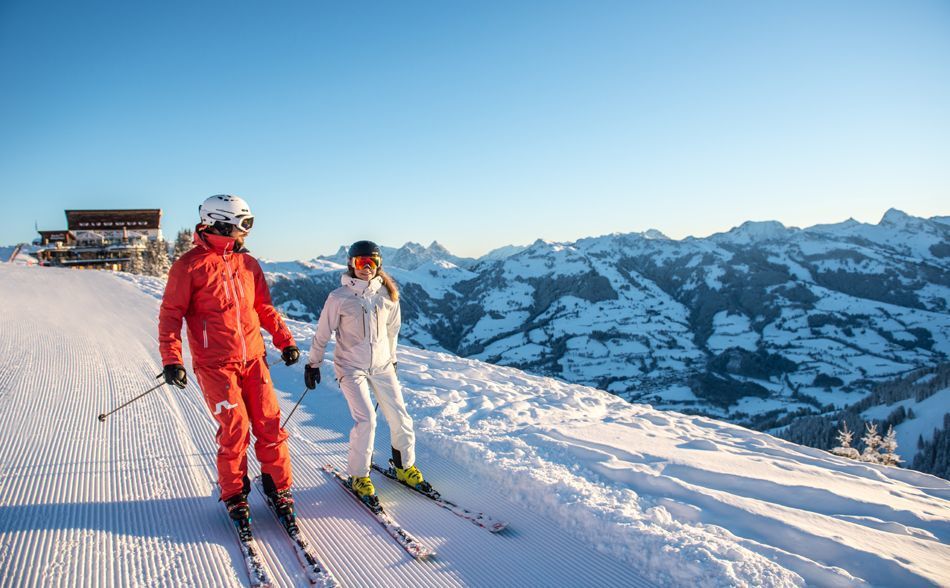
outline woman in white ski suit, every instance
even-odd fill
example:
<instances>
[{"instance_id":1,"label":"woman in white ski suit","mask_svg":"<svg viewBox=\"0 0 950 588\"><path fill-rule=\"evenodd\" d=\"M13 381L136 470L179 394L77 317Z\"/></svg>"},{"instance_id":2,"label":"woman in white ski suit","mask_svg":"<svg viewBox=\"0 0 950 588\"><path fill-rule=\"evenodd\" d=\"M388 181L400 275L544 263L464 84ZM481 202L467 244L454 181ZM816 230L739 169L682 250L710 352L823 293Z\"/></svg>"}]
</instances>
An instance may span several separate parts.
<instances>
[{"instance_id":1,"label":"woman in white ski suit","mask_svg":"<svg viewBox=\"0 0 950 588\"><path fill-rule=\"evenodd\" d=\"M398 290L391 278L381 270L379 248L371 242L361 241L351 246L348 272L341 277L342 286L330 293L322 310L309 352L307 372L312 373L321 366L331 334L335 333L334 371L355 423L351 430L347 470L353 481L365 479L371 494L375 494L369 479L377 416L370 395L372 389L390 427L394 464L401 479L410 468L418 473L415 463L415 439L412 420L407 411L395 370L397 337L401 324L401 315ZM375 251L376 266L371 272L362 268L358 271L354 268L354 258L365 259L361 254ZM416 483L423 482L419 473Z\"/></svg>"}]
</instances>

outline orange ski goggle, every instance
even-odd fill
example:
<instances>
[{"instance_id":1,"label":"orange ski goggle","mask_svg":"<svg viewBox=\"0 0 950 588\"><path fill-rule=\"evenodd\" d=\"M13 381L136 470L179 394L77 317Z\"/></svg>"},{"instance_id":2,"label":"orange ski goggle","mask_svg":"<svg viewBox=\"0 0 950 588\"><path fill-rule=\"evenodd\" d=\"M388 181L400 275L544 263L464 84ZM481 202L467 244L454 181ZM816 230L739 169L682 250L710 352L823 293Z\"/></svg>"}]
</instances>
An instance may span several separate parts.
<instances>
[{"instance_id":1,"label":"orange ski goggle","mask_svg":"<svg viewBox=\"0 0 950 588\"><path fill-rule=\"evenodd\" d=\"M374 270L378 269L380 265L380 259L372 256L360 256L352 258L352 264L355 270L363 270L367 268Z\"/></svg>"}]
</instances>

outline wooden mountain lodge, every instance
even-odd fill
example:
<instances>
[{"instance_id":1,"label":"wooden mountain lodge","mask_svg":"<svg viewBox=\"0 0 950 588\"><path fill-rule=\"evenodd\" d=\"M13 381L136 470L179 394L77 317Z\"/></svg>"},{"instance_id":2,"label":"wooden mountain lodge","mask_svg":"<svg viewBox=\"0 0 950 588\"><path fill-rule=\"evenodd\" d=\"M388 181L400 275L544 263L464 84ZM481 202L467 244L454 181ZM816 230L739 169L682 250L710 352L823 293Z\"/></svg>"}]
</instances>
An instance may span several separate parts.
<instances>
[{"instance_id":1,"label":"wooden mountain lodge","mask_svg":"<svg viewBox=\"0 0 950 588\"><path fill-rule=\"evenodd\" d=\"M121 210L66 210L67 230L38 231L41 237L33 242L40 248L35 254L41 265L70 267L82 269L100 269L127 271L134 251L144 252L148 241L163 240L160 224L161 209L125 209Z\"/></svg>"}]
</instances>

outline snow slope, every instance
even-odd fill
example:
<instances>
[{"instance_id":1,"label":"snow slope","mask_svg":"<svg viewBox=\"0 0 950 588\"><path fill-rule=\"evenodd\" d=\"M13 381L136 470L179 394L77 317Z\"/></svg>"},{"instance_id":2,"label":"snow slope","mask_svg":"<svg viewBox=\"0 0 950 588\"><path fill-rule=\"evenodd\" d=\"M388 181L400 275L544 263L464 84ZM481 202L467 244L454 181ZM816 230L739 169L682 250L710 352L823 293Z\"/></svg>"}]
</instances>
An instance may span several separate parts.
<instances>
[{"instance_id":1,"label":"snow slope","mask_svg":"<svg viewBox=\"0 0 950 588\"><path fill-rule=\"evenodd\" d=\"M289 427L301 523L330 568L346 586L574 586L578 585L751 586L926 586L950 584L950 483L924 474L848 461L729 424L630 404L605 392L453 356L401 347L398 367L418 433L420 462L428 477L447 497L511 522L509 531L493 536L381 478L377 482L382 499L397 519L440 553L432 562L413 562L320 468L324 463L343 464L350 419L342 397L332 380L307 395ZM154 330L162 282L129 275L0 265L0 586L93 585L162 585L239 586L247 583L232 530L215 497L213 426L194 384L181 392L163 388L98 423L94 416L148 388L159 370ZM252 506L266 561L280 586L306 585L285 539L255 494ZM302 365L272 369L285 415L302 392ZM388 434L381 422L376 455L388 454ZM312 327L290 323L304 349Z\"/></svg>"},{"instance_id":2,"label":"snow slope","mask_svg":"<svg viewBox=\"0 0 950 588\"><path fill-rule=\"evenodd\" d=\"M935 432L943 427L945 415L950 412L950 388L946 388L920 401L910 398L887 405L879 405L863 412L861 416L868 420L872 419L883 420L900 407L914 410L915 418L909 418L895 427L896 438L898 445L897 454L907 463L911 463L917 450L917 443L921 437L927 441L932 439Z\"/></svg>"}]
</instances>

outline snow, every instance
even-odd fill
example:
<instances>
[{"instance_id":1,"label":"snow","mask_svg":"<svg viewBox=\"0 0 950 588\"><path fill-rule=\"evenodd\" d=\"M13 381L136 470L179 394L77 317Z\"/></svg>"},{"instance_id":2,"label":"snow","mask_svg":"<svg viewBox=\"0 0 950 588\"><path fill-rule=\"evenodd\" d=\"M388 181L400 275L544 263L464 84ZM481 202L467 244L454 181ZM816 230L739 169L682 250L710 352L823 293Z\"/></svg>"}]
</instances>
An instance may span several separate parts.
<instances>
[{"instance_id":1,"label":"snow","mask_svg":"<svg viewBox=\"0 0 950 588\"><path fill-rule=\"evenodd\" d=\"M0 586L96 585L241 586L248 583L232 528L216 497L214 427L194 381L183 391L161 388L98 423L96 415L131 399L152 385L160 368L155 338L158 303L153 287L161 281L109 273L1 266L0 275L0 413L4 421L0 431ZM446 459L436 452L436 438L420 439L419 455L428 478L456 502L510 521L512 530L496 537L384 479L376 480L383 500L391 514L440 555L426 563L411 560L361 507L320 470L323 464L344 465L350 420L345 402L332 381L309 393L288 427L300 524L327 565L345 586L407 586L406 577L416 586L496 585L499 577L515 585L599 582L611 585L650 586L626 563L562 529L559 522L509 499L500 488L486 487L465 463ZM259 544L276 586L308 586L291 547L257 493L250 495ZM285 416L302 393L302 366L271 368ZM312 326L290 321L299 342L307 342ZM376 456L388 455L388 435L382 426ZM428 355L435 366L442 363L438 354ZM424 378L418 363L411 370Z\"/></svg>"},{"instance_id":2,"label":"snow","mask_svg":"<svg viewBox=\"0 0 950 588\"><path fill-rule=\"evenodd\" d=\"M530 246L516 245L510 245L497 248L490 251L478 259L479 262L486 261L499 261L521 252L528 248Z\"/></svg>"},{"instance_id":3,"label":"snow","mask_svg":"<svg viewBox=\"0 0 950 588\"><path fill-rule=\"evenodd\" d=\"M18 245L0 246L0 263L11 263L15 265L37 265L38 262L35 256L37 247L26 244ZM16 254L15 258L12 257Z\"/></svg>"},{"instance_id":4,"label":"snow","mask_svg":"<svg viewBox=\"0 0 950 588\"><path fill-rule=\"evenodd\" d=\"M707 347L714 353L718 354L730 348L736 347L751 351L756 351L761 336L752 329L750 318L741 314L731 314L727 311L722 311L713 316L713 333L707 341Z\"/></svg>"},{"instance_id":5,"label":"snow","mask_svg":"<svg viewBox=\"0 0 950 588\"><path fill-rule=\"evenodd\" d=\"M631 404L602 391L457 357L402 346L398 371L416 424L421 468L446 497L510 522L510 530L493 536L383 479L376 480L384 505L413 533L440 553L432 562L414 562L319 468L343 463L350 420L343 396L331 380L305 396L288 429L301 525L328 566L345 585L405 586L407 576L417 585L803 586L926 586L950 584L950 482L903 469L854 462L722 422ZM239 586L247 583L230 525L215 498L213 428L195 384L182 391L163 388L98 423L94 415L128 400L149 386L159 368L155 338L156 282L106 273L0 266L0 413L6 422L0 429L0 585L73 585L94 580L102 584ZM307 585L292 552L273 519L255 517L264 558L279 586ZM285 415L302 393L302 365L271 368ZM288 320L305 354L313 326ZM377 457L388 454L389 437L382 421L376 444ZM251 509L265 508L255 494Z\"/></svg>"},{"instance_id":6,"label":"snow","mask_svg":"<svg viewBox=\"0 0 950 588\"><path fill-rule=\"evenodd\" d=\"M862 223L851 220L842 223L827 225L819 225L809 228L804 232L819 235L828 235L838 238L862 240L888 247L904 255L924 259L936 259L930 250L931 245L942 242L945 238L938 229L924 219L912 217L901 211L892 208L885 213L880 222L876 225ZM931 219L940 222L939 217Z\"/></svg>"},{"instance_id":7,"label":"snow","mask_svg":"<svg viewBox=\"0 0 950 588\"><path fill-rule=\"evenodd\" d=\"M800 230L795 228L787 228L781 223L777 221L747 221L738 227L734 227L729 231L725 233L718 233L710 237L711 240L718 241L725 241L738 244L745 244L756 243L762 241L785 238L788 234Z\"/></svg>"},{"instance_id":8,"label":"snow","mask_svg":"<svg viewBox=\"0 0 950 588\"><path fill-rule=\"evenodd\" d=\"M338 272L345 271L346 268L345 264L340 264L333 261L318 258L308 261L288 261L281 262L265 260L260 260L260 264L265 274L277 276L278 275L293 279L311 275L329 272Z\"/></svg>"},{"instance_id":9,"label":"snow","mask_svg":"<svg viewBox=\"0 0 950 588\"><path fill-rule=\"evenodd\" d=\"M453 290L454 285L460 282L474 278L476 274L443 260L430 260L418 265L413 271L394 268L390 270L397 283L413 282L419 285L434 299L443 299L447 293L459 294Z\"/></svg>"},{"instance_id":10,"label":"snow","mask_svg":"<svg viewBox=\"0 0 950 588\"><path fill-rule=\"evenodd\" d=\"M906 409L913 409L916 418L906 420L895 427L898 445L898 454L906 461L910 461L917 452L917 443L920 436L926 441L932 440L934 432L943 427L945 414L950 413L950 388L946 388L919 402L912 398L906 399L890 405L879 405L867 410L862 413L862 418L883 420L895 410L902 406ZM917 382L923 383L923 378Z\"/></svg>"}]
</instances>

